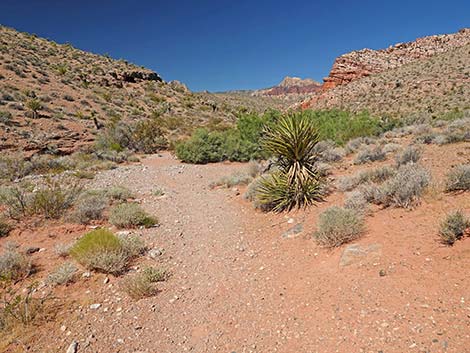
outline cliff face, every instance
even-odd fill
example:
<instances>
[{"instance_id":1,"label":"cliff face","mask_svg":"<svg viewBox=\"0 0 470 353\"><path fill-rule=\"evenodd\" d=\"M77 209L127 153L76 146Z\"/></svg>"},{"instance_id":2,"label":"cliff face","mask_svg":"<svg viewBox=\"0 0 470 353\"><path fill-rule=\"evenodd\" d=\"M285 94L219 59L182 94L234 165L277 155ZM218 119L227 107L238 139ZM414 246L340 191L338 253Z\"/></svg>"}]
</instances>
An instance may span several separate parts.
<instances>
[{"instance_id":1,"label":"cliff face","mask_svg":"<svg viewBox=\"0 0 470 353\"><path fill-rule=\"evenodd\" d=\"M363 77L393 69L414 61L430 57L443 52L466 45L470 42L470 28L465 28L456 33L452 34L436 35L420 38L414 41L405 43L399 43L382 50L363 49L345 54L336 59L328 77L324 78L323 90L328 89L345 84Z\"/></svg>"}]
</instances>

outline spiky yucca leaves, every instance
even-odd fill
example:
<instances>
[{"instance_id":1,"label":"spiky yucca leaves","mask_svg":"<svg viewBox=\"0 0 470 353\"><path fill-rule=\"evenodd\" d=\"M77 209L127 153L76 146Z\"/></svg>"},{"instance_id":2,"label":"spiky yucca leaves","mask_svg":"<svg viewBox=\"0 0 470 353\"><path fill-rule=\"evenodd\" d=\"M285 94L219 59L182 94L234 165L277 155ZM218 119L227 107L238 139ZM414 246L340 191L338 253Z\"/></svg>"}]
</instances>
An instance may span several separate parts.
<instances>
[{"instance_id":1,"label":"spiky yucca leaves","mask_svg":"<svg viewBox=\"0 0 470 353\"><path fill-rule=\"evenodd\" d=\"M298 114L289 114L280 119L276 125L265 129L265 135L262 142L265 149L276 158L277 171L261 180L258 190L258 199L265 208L278 212L308 206L321 199L321 182L315 168L316 155L314 151L315 146L318 142L318 136L317 131L312 121L304 115Z\"/></svg>"}]
</instances>

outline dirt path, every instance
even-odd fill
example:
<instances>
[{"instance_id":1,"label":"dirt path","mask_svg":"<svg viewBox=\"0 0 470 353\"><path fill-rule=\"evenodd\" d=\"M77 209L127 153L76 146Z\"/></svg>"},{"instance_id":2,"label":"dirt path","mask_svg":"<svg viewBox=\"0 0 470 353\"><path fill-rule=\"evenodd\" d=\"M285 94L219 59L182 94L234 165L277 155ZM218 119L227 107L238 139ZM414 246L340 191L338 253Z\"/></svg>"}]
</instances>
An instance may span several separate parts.
<instances>
[{"instance_id":1,"label":"dirt path","mask_svg":"<svg viewBox=\"0 0 470 353\"><path fill-rule=\"evenodd\" d=\"M191 352L374 352L470 352L470 300L468 268L470 256L470 238L451 249L441 246L431 239L436 226L436 214L453 207L470 210L470 200L463 194L425 203L414 211L390 210L373 214L367 221L368 234L357 243L364 247L371 245L371 254L353 261L350 266L339 266L340 259L345 247L331 251L318 248L309 236L315 225L316 216L324 207L340 202L341 196L334 194L318 208L287 215L269 215L258 213L234 189L209 189L210 183L235 172L244 172L246 164L223 164L199 166L181 164L166 154L147 158L141 166L124 167L99 174L95 182L96 186L123 185L132 189L141 200L143 207L160 218L162 226L140 232L151 247L165 249L162 256L146 262L168 268L173 275L157 296L135 302L128 299L119 289L119 279L112 278L108 284L100 284L105 275L93 275L99 289L87 292L82 308L59 324L64 326L59 345L63 351L73 338L79 341L79 352L156 352L160 353ZM300 223L305 230L293 238L281 237L282 232ZM154 196L154 191L160 188L166 193L163 197ZM89 303L101 303L100 309L90 310Z\"/></svg>"}]
</instances>

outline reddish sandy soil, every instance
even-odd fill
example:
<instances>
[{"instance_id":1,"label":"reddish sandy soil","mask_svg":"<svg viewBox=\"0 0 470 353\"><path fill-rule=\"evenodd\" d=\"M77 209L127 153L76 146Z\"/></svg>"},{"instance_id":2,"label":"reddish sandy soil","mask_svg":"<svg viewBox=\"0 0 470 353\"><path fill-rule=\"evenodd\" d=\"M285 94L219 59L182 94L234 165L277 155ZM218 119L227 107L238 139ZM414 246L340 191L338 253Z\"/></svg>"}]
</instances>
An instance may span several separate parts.
<instances>
[{"instance_id":1,"label":"reddish sandy soil","mask_svg":"<svg viewBox=\"0 0 470 353\"><path fill-rule=\"evenodd\" d=\"M135 265L150 264L168 269L172 274L168 281L158 285L161 291L154 297L134 302L121 289L120 278L109 277L109 283L104 283L105 275L98 273L60 290L58 297L67 298L70 307L54 320L40 327L27 338L32 344L16 341L7 352L39 352L65 352L73 339L79 343L78 352L152 352L165 353L188 352L287 352L376 352L392 353L415 352L470 352L470 236L449 247L441 245L437 237L438 224L446 213L459 208L470 215L470 197L468 193L444 194L440 183L451 165L470 162L470 145L455 144L443 147L427 146L421 163L433 173L433 185L415 210L374 208L366 218L367 232L356 243L363 245L377 244L379 249L376 253L356 260L348 266L339 266L340 258L347 245L331 250L319 248L311 238L319 212L329 206L343 203L344 193L333 192L324 203L305 211L276 215L258 212L242 198L243 190L209 189L210 183L230 174L246 170L246 165L230 163L199 166L181 164L168 154L148 157L142 164L99 173L94 186L125 185L135 192L146 210L160 218L161 227L138 231L150 246L164 249L163 255L156 259L146 258ZM14 232L9 240L29 239L27 244L47 248L33 257L41 264L61 262L52 250L53 243L68 243L85 231L77 226L63 226L56 238L51 238L55 228L31 234ZM365 166L355 166L347 159L333 169L333 177L353 173ZM281 237L281 233L301 222L305 231L292 238ZM166 195L158 197L151 192L161 187ZM102 304L96 311L89 308L92 303Z\"/></svg>"}]
</instances>

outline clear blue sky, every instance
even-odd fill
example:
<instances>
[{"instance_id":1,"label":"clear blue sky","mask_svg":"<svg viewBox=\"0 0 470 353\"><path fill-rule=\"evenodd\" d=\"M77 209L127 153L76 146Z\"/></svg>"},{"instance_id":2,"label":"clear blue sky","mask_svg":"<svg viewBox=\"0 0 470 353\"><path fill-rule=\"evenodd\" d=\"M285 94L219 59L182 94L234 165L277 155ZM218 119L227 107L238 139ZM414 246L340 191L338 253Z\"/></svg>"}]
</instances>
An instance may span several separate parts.
<instances>
[{"instance_id":1,"label":"clear blue sky","mask_svg":"<svg viewBox=\"0 0 470 353\"><path fill-rule=\"evenodd\" d=\"M128 1L112 0L0 0L0 23L12 27L63 43L68 42L81 49L98 53L107 53L116 58L122 58L157 71L166 81L176 79L185 83L193 90L255 89L274 85L286 75L308 77L320 80L327 75L335 57L349 51L366 47L378 49L394 43L412 40L419 36L454 32L461 28L470 26L470 0L420 1L406 0L384 1L325 0L321 1L307 0L272 1L262 0L141 0Z\"/></svg>"}]
</instances>

